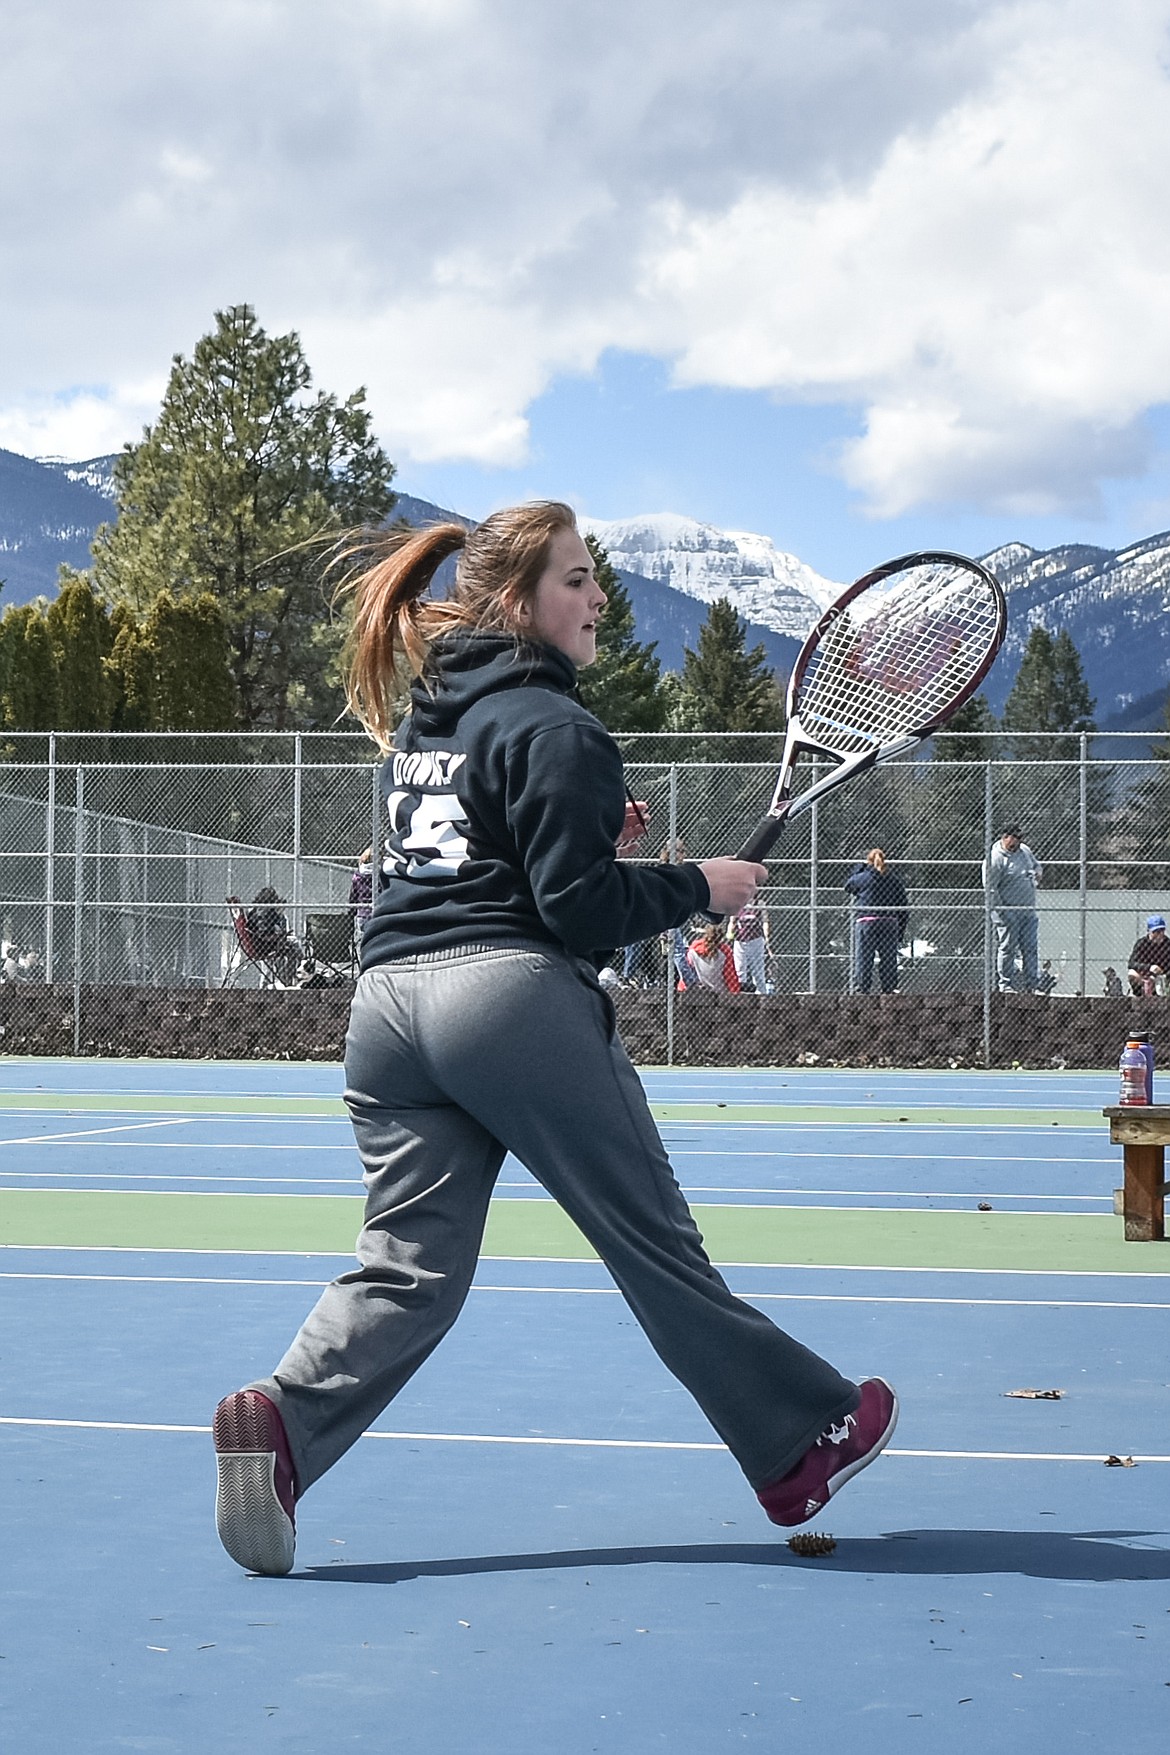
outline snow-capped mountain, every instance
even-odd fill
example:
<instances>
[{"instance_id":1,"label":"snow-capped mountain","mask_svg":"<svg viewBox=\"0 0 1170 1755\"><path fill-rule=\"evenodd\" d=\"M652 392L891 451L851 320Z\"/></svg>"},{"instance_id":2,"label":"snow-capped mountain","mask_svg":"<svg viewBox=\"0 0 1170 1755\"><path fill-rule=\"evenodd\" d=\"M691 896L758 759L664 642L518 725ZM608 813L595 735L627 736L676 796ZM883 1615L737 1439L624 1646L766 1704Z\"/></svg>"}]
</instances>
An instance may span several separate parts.
<instances>
[{"instance_id":1,"label":"snow-capped mountain","mask_svg":"<svg viewBox=\"0 0 1170 1755\"><path fill-rule=\"evenodd\" d=\"M117 461L117 454L110 454L79 462L72 462L64 459L45 457L34 460L64 477L68 481L88 487L101 494L112 503L117 499L114 481L114 466Z\"/></svg>"},{"instance_id":2,"label":"snow-capped mountain","mask_svg":"<svg viewBox=\"0 0 1170 1755\"><path fill-rule=\"evenodd\" d=\"M63 563L80 569L88 565L90 544L98 525L113 517L112 476L113 456L76 463L34 460L0 449L0 578L4 585L0 608L55 593L58 567Z\"/></svg>"},{"instance_id":3,"label":"snow-capped mountain","mask_svg":"<svg viewBox=\"0 0 1170 1755\"><path fill-rule=\"evenodd\" d=\"M1102 729L1160 729L1170 678L1170 531L1117 551L1075 544L1042 551L1014 541L983 557L1009 594L1009 632L1005 650L989 677L985 691L995 712L1001 710L1033 626L1068 630L1080 654ZM748 645L760 644L783 680L809 627L842 589L772 543L766 536L720 529L681 515L661 513L615 521L582 521L604 548L629 590L640 639L654 642L665 669L681 669L686 647L695 648L707 604L724 595L747 623ZM0 449L0 608L55 591L58 565L87 566L92 535L112 514L112 456L80 462L33 460ZM392 515L420 523L460 515L402 494Z\"/></svg>"},{"instance_id":4,"label":"snow-capped mountain","mask_svg":"<svg viewBox=\"0 0 1170 1755\"><path fill-rule=\"evenodd\" d=\"M598 540L618 572L661 582L707 605L722 596L730 600L744 620L800 641L822 611L844 588L820 576L796 557L779 551L766 536L717 528L677 514L659 513L618 521L584 520L584 528Z\"/></svg>"},{"instance_id":5,"label":"snow-capped mountain","mask_svg":"<svg viewBox=\"0 0 1170 1755\"><path fill-rule=\"evenodd\" d=\"M1117 552L1084 545L1070 545L1040 552L1020 543L1007 544L982 558L1004 586L1008 598L1009 622L1004 651L989 679L987 694L994 709L1000 709L1013 681L1031 630L1040 624L1053 633L1066 628L1079 652L1096 705L1096 720L1101 729L1160 726L1170 680L1170 533L1158 534Z\"/></svg>"}]
</instances>

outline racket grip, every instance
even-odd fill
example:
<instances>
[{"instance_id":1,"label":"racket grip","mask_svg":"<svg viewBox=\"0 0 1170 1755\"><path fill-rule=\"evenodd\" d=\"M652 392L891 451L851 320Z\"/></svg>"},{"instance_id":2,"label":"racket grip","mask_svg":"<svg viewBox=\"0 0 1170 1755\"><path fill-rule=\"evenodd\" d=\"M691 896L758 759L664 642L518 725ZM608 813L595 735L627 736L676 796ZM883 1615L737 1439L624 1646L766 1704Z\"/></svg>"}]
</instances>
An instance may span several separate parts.
<instances>
[{"instance_id":1,"label":"racket grip","mask_svg":"<svg viewBox=\"0 0 1170 1755\"><path fill-rule=\"evenodd\" d=\"M782 832L785 817L766 816L733 857L740 861L748 863L761 863ZM703 909L701 917L713 924L721 924L727 916Z\"/></svg>"},{"instance_id":2,"label":"racket grip","mask_svg":"<svg viewBox=\"0 0 1170 1755\"><path fill-rule=\"evenodd\" d=\"M734 856L738 860L750 863L761 863L779 838L783 828L784 821L782 817L769 816L764 818Z\"/></svg>"}]
</instances>

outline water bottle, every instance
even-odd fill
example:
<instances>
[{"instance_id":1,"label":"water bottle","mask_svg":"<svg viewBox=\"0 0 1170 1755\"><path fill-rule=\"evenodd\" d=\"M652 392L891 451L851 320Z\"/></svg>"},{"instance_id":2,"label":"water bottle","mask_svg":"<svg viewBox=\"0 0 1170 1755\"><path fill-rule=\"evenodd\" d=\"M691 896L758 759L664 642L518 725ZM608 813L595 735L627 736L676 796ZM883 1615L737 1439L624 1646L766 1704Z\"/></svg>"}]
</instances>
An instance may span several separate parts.
<instances>
[{"instance_id":1,"label":"water bottle","mask_svg":"<svg viewBox=\"0 0 1170 1755\"><path fill-rule=\"evenodd\" d=\"M1141 1049L1146 1062L1147 1075L1146 1080L1146 1102L1152 1105L1155 1101L1154 1094L1154 1069L1155 1063L1154 1048L1150 1032L1134 1032L1130 1039L1137 1042Z\"/></svg>"},{"instance_id":2,"label":"water bottle","mask_svg":"<svg viewBox=\"0 0 1170 1755\"><path fill-rule=\"evenodd\" d=\"M1140 1044L1131 1038L1121 1056L1119 1063L1120 1090L1119 1103L1123 1105L1144 1105L1148 1104L1146 1059Z\"/></svg>"}]
</instances>

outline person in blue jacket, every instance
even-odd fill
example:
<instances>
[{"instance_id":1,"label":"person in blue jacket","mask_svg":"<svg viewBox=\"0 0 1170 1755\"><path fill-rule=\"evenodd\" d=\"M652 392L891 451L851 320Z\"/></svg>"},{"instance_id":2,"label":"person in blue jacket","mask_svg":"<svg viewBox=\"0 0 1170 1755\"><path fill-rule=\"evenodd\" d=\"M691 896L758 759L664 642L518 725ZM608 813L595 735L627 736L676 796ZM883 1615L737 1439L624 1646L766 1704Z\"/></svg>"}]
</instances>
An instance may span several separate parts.
<instances>
[{"instance_id":1,"label":"person in blue jacket","mask_svg":"<svg viewBox=\"0 0 1170 1755\"><path fill-rule=\"evenodd\" d=\"M898 985L898 948L905 932L908 918L906 893L900 879L888 868L883 849L876 847L869 850L863 862L846 878L844 887L855 904L855 941L854 990L861 993L870 992L876 958L881 992L892 993Z\"/></svg>"},{"instance_id":2,"label":"person in blue jacket","mask_svg":"<svg viewBox=\"0 0 1170 1755\"><path fill-rule=\"evenodd\" d=\"M222 1399L212 1425L218 1465L217 1528L227 1552L246 1569L280 1575L293 1566L296 1503L400 1392L456 1320L471 1285L493 1188L507 1150L532 1170L597 1250L660 1358L696 1399L775 1523L804 1523L887 1443L898 1413L895 1394L879 1377L853 1382L732 1293L711 1263L666 1155L640 1082L616 1035L614 1009L592 962L599 949L669 933L699 910L733 915L754 895L766 868L728 858L642 864L615 857L627 806L621 757L612 737L574 697L578 667L593 662L604 597L570 507L546 501L494 514L470 531L452 523L385 535L356 582L350 701L386 753L382 784L389 832L382 882L365 932L346 1048L346 1095L368 1191L356 1265L326 1289L273 1373ZM457 552L456 584L445 599L427 595L436 568ZM410 710L395 731L390 713L410 672Z\"/></svg>"}]
</instances>

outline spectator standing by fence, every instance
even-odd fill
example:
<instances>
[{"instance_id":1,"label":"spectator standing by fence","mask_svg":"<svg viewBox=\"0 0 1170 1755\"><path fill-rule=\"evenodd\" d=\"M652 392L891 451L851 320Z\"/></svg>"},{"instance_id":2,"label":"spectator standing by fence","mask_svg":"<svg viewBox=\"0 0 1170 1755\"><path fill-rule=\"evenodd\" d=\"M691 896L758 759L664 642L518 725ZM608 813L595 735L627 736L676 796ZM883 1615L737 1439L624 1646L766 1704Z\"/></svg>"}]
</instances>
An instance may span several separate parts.
<instances>
[{"instance_id":1,"label":"spectator standing by fence","mask_svg":"<svg viewBox=\"0 0 1170 1755\"><path fill-rule=\"evenodd\" d=\"M1004 828L984 863L982 877L997 935L997 972L999 992L1037 990L1039 983L1036 890L1042 876L1042 868L1023 839L1020 827L1013 825Z\"/></svg>"},{"instance_id":2,"label":"spectator standing by fence","mask_svg":"<svg viewBox=\"0 0 1170 1755\"><path fill-rule=\"evenodd\" d=\"M748 986L758 994L767 993L766 962L769 939L769 930L767 913L757 896L733 917L731 924L732 946L735 970L741 990Z\"/></svg>"},{"instance_id":3,"label":"spectator standing by fence","mask_svg":"<svg viewBox=\"0 0 1170 1755\"><path fill-rule=\"evenodd\" d=\"M353 916L356 930L359 934L372 913L373 899L373 847L367 847L363 852L351 876L348 903L349 910Z\"/></svg>"},{"instance_id":4,"label":"spectator standing by fence","mask_svg":"<svg viewBox=\"0 0 1170 1755\"><path fill-rule=\"evenodd\" d=\"M894 992L898 983L898 948L907 925L908 911L906 892L900 880L888 867L883 849L876 847L868 851L863 862L846 878L844 887L856 906L855 929L854 987L857 992L870 992L876 958L882 993Z\"/></svg>"}]
</instances>

